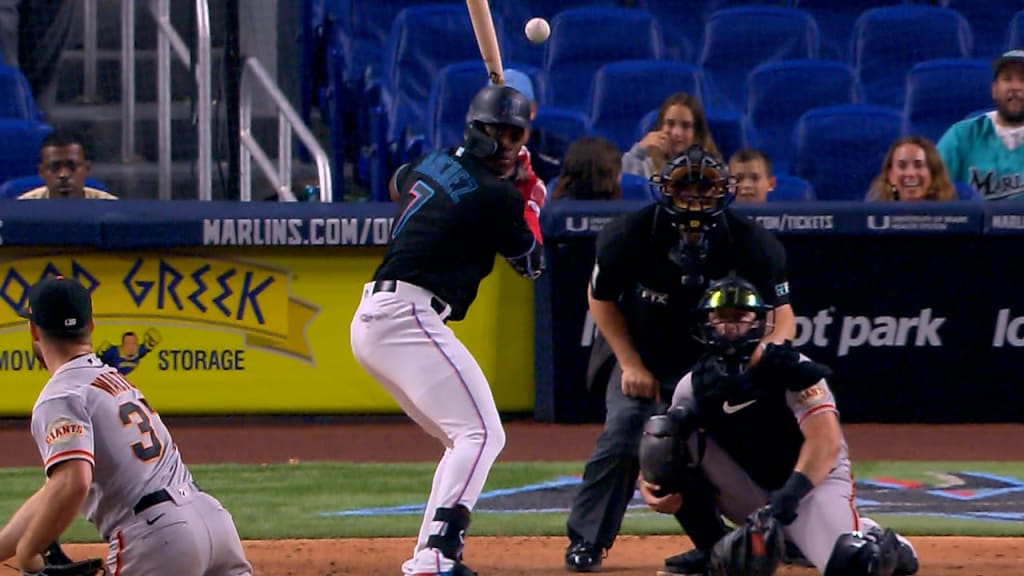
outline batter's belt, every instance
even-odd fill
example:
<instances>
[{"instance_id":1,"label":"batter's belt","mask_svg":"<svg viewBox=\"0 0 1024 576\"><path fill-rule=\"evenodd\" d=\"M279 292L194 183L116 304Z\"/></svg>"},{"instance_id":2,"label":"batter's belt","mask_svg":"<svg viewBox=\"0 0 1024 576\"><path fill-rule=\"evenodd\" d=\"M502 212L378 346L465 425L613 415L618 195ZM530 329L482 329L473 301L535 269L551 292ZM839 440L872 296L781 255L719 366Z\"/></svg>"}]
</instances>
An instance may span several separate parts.
<instances>
[{"instance_id":1,"label":"batter's belt","mask_svg":"<svg viewBox=\"0 0 1024 576\"><path fill-rule=\"evenodd\" d=\"M386 292L393 293L400 298L407 300L413 303L426 303L445 323L451 312L451 308L447 303L426 289L407 282L394 280L378 280L371 283L371 293Z\"/></svg>"}]
</instances>

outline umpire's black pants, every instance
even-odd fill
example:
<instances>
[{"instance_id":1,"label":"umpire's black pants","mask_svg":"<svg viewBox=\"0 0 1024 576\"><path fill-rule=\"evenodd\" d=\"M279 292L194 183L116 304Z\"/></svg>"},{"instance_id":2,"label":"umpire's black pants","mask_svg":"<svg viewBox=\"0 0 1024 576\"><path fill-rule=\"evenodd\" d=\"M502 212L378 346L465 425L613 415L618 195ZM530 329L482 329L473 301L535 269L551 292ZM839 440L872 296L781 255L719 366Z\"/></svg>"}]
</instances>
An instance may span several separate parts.
<instances>
[{"instance_id":1,"label":"umpire's black pants","mask_svg":"<svg viewBox=\"0 0 1024 576\"><path fill-rule=\"evenodd\" d=\"M653 415L664 412L670 403L678 380L661 383L660 401L625 396L621 389L621 369L617 362L610 374L606 392L606 413L605 426L585 467L581 486L574 500L567 522L568 536L572 542L580 541L604 549L610 548L619 532L626 509L634 494L639 473L639 444L645 422Z\"/></svg>"}]
</instances>

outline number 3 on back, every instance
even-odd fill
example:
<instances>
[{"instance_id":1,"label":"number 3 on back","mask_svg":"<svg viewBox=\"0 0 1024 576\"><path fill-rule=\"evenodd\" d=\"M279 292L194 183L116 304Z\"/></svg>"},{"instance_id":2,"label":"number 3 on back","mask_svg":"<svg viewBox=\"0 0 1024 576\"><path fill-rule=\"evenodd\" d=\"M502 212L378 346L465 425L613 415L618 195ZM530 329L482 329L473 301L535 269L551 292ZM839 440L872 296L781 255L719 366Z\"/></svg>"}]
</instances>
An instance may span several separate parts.
<instances>
[{"instance_id":1,"label":"number 3 on back","mask_svg":"<svg viewBox=\"0 0 1024 576\"><path fill-rule=\"evenodd\" d=\"M152 413L144 399L140 399L141 406L135 402L127 402L119 406L119 415L123 426L136 425L143 439L131 445L132 450L137 458L145 463L161 457L163 446L151 424L150 414ZM144 436L148 436L148 440Z\"/></svg>"}]
</instances>

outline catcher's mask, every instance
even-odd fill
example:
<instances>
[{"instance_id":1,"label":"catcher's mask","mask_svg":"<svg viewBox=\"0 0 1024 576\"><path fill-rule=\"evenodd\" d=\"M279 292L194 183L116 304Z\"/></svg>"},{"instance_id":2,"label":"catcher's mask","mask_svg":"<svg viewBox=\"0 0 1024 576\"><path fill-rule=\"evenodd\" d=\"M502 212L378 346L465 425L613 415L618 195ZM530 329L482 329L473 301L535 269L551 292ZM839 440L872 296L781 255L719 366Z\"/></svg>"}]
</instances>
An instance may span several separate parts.
<instances>
[{"instance_id":1,"label":"catcher's mask","mask_svg":"<svg viewBox=\"0 0 1024 576\"><path fill-rule=\"evenodd\" d=\"M701 146L695 144L667 164L660 174L651 177L650 182L660 190L660 202L672 222L685 232L702 233L713 228L722 212L735 197L736 181L729 176L727 167L720 161L706 152Z\"/></svg>"},{"instance_id":2,"label":"catcher's mask","mask_svg":"<svg viewBox=\"0 0 1024 576\"><path fill-rule=\"evenodd\" d=\"M705 292L697 307L700 317L699 328L699 338L719 360L728 374L736 374L744 371L756 347L773 325L770 316L774 311L764 300L753 285L733 272L724 278L713 282Z\"/></svg>"},{"instance_id":3,"label":"catcher's mask","mask_svg":"<svg viewBox=\"0 0 1024 576\"><path fill-rule=\"evenodd\" d=\"M486 126L493 125L502 130L527 130L530 126L531 104L527 97L515 89L505 86L488 85L481 89L474 97L467 112L463 146L471 153L480 158L487 159L499 153L500 144L497 139L488 133Z\"/></svg>"}]
</instances>

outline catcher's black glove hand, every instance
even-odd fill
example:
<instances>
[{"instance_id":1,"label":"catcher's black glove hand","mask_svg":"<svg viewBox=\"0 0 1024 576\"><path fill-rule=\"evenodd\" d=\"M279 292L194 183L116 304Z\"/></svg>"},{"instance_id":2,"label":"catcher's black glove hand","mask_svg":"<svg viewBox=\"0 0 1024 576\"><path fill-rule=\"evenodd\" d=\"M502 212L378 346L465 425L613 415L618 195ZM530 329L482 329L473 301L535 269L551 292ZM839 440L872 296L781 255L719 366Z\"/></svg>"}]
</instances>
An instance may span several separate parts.
<instances>
[{"instance_id":1,"label":"catcher's black glove hand","mask_svg":"<svg viewBox=\"0 0 1024 576\"><path fill-rule=\"evenodd\" d=\"M94 576L107 574L104 561L98 557L79 561L72 561L64 552L56 540L42 552L44 567L40 572L30 572L22 571L23 576Z\"/></svg>"},{"instance_id":2,"label":"catcher's black glove hand","mask_svg":"<svg viewBox=\"0 0 1024 576\"><path fill-rule=\"evenodd\" d=\"M752 513L743 525L732 531L716 543L711 552L710 572L711 576L773 576L781 561L785 548L783 528L767 506Z\"/></svg>"}]
</instances>

